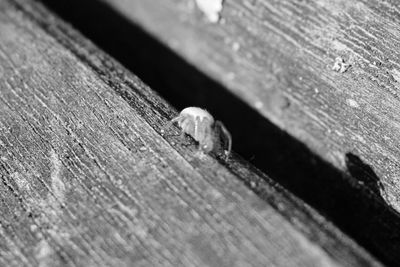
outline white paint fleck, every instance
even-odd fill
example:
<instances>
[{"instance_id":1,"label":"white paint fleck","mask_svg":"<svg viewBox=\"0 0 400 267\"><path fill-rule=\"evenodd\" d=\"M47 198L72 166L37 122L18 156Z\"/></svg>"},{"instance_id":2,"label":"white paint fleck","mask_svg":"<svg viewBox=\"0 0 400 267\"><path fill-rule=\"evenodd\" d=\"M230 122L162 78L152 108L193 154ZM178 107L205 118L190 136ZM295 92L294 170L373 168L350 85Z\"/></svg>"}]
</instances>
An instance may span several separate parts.
<instances>
[{"instance_id":1,"label":"white paint fleck","mask_svg":"<svg viewBox=\"0 0 400 267\"><path fill-rule=\"evenodd\" d=\"M351 64L345 62L345 60L341 57L337 57L335 60L334 64L332 68L332 70L336 71L337 72L343 73L347 71L351 66Z\"/></svg>"},{"instance_id":2,"label":"white paint fleck","mask_svg":"<svg viewBox=\"0 0 400 267\"><path fill-rule=\"evenodd\" d=\"M147 151L147 147L143 146L138 149L143 152L146 151Z\"/></svg>"},{"instance_id":3,"label":"white paint fleck","mask_svg":"<svg viewBox=\"0 0 400 267\"><path fill-rule=\"evenodd\" d=\"M351 99L347 99L346 102L349 106L355 108L359 108L359 105L355 100Z\"/></svg>"},{"instance_id":4,"label":"white paint fleck","mask_svg":"<svg viewBox=\"0 0 400 267\"><path fill-rule=\"evenodd\" d=\"M223 0L195 0L197 5L199 9L203 12L210 22L215 23L219 22L220 16L220 12L222 11L223 5Z\"/></svg>"}]
</instances>

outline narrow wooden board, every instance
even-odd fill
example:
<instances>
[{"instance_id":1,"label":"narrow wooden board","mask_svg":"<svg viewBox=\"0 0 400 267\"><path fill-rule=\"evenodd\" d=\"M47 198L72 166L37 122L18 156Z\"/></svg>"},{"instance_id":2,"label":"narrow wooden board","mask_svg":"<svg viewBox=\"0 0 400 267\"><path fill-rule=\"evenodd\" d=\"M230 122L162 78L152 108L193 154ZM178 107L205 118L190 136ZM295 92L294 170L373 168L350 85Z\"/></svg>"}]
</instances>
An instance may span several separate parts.
<instances>
[{"instance_id":1,"label":"narrow wooden board","mask_svg":"<svg viewBox=\"0 0 400 267\"><path fill-rule=\"evenodd\" d=\"M0 176L2 182L0 186L0 265L5 266L261 266L380 266L378 262L309 207L235 156L228 163L198 153L192 141L173 135L160 135L161 127L176 113L159 97L134 76L35 2L23 1L0 1ZM245 186L244 182L255 188L265 200L259 198Z\"/></svg>"}]
</instances>

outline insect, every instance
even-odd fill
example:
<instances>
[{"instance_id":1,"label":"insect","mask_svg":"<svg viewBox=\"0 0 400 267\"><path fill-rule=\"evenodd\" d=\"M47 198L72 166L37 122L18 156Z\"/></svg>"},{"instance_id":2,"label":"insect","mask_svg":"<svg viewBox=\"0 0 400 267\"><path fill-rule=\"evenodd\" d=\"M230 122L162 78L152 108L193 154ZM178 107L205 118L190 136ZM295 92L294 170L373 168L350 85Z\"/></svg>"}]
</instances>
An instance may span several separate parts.
<instances>
[{"instance_id":1,"label":"insect","mask_svg":"<svg viewBox=\"0 0 400 267\"><path fill-rule=\"evenodd\" d=\"M187 107L181 111L179 115L171 120L166 126L165 129L167 129L175 123L181 128L182 134L187 134L194 138L194 140L198 142L198 148L204 152L208 153L212 151L220 151L224 143L227 143L227 150L224 150L227 158L228 158L231 152L232 143L232 139L231 135L222 122L215 120L209 112L203 109L196 107Z\"/></svg>"}]
</instances>

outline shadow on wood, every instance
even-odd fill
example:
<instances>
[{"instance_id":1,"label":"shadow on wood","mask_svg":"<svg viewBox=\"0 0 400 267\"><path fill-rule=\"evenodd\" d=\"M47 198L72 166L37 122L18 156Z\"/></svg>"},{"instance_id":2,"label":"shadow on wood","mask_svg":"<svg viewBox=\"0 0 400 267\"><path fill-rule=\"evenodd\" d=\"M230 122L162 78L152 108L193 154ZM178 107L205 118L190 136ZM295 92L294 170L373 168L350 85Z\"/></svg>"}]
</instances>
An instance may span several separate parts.
<instances>
[{"instance_id":1,"label":"shadow on wood","mask_svg":"<svg viewBox=\"0 0 400 267\"><path fill-rule=\"evenodd\" d=\"M382 189L382 185L379 178L370 166L366 164L356 155L352 153L346 153L346 165L348 170L352 177L356 178L359 182L368 187L375 195L380 196L380 190Z\"/></svg>"}]
</instances>

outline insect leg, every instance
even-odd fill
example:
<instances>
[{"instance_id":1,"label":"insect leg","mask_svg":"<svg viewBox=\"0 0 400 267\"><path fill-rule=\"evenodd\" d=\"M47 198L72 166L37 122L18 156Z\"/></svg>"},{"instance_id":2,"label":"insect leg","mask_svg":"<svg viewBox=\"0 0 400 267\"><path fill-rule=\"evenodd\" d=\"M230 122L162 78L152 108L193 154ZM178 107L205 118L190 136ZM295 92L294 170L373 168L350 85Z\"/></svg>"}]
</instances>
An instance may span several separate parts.
<instances>
[{"instance_id":1,"label":"insect leg","mask_svg":"<svg viewBox=\"0 0 400 267\"><path fill-rule=\"evenodd\" d=\"M185 133L188 133L188 125L190 122L187 117L183 117L181 121L180 122L181 132L180 136L183 140Z\"/></svg>"},{"instance_id":2,"label":"insect leg","mask_svg":"<svg viewBox=\"0 0 400 267\"><path fill-rule=\"evenodd\" d=\"M198 117L195 118L194 129L194 136L193 136L196 141L199 141L199 128L200 118Z\"/></svg>"},{"instance_id":3,"label":"insect leg","mask_svg":"<svg viewBox=\"0 0 400 267\"><path fill-rule=\"evenodd\" d=\"M219 128L223 131L222 132L227 139L228 141L228 149L226 155L227 159L228 158L231 152L232 146L232 137L230 133L227 129L222 122L218 121L215 122L215 123L217 127L221 127Z\"/></svg>"},{"instance_id":4,"label":"insect leg","mask_svg":"<svg viewBox=\"0 0 400 267\"><path fill-rule=\"evenodd\" d=\"M171 120L162 128L162 132L166 132L175 122L177 122L183 118L180 115L176 117Z\"/></svg>"}]
</instances>

